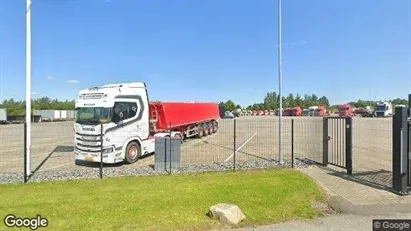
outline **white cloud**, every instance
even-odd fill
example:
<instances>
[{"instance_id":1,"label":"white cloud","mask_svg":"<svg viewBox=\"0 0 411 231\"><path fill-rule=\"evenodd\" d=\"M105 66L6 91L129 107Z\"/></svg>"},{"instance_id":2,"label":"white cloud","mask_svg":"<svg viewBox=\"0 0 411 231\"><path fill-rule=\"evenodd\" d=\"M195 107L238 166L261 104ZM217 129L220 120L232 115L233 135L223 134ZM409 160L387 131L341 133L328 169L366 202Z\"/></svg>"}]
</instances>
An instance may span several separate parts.
<instances>
[{"instance_id":1,"label":"white cloud","mask_svg":"<svg viewBox=\"0 0 411 231\"><path fill-rule=\"evenodd\" d=\"M79 82L79 81L75 79L70 79L72 80L68 80L67 83L70 84L78 84Z\"/></svg>"},{"instance_id":2,"label":"white cloud","mask_svg":"<svg viewBox=\"0 0 411 231\"><path fill-rule=\"evenodd\" d=\"M53 78L52 76L48 76L47 79L51 81Z\"/></svg>"},{"instance_id":3,"label":"white cloud","mask_svg":"<svg viewBox=\"0 0 411 231\"><path fill-rule=\"evenodd\" d=\"M36 92L31 92L32 95L36 95L38 93Z\"/></svg>"}]
</instances>

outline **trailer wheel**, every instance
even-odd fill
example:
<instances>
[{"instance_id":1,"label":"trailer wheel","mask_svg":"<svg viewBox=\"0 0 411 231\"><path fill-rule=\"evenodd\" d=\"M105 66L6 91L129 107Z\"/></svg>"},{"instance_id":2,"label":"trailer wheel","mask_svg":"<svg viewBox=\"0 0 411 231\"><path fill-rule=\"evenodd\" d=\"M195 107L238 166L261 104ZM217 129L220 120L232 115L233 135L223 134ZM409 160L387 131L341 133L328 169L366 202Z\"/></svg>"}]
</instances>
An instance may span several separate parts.
<instances>
[{"instance_id":1,"label":"trailer wheel","mask_svg":"<svg viewBox=\"0 0 411 231\"><path fill-rule=\"evenodd\" d=\"M204 130L202 126L198 126L197 130L198 128L197 134L197 138L202 138L204 135Z\"/></svg>"},{"instance_id":2,"label":"trailer wheel","mask_svg":"<svg viewBox=\"0 0 411 231\"><path fill-rule=\"evenodd\" d=\"M207 124L208 129L208 133L211 134L213 134L214 130L213 122L212 124L211 122Z\"/></svg>"},{"instance_id":3,"label":"trailer wheel","mask_svg":"<svg viewBox=\"0 0 411 231\"><path fill-rule=\"evenodd\" d=\"M218 130L218 123L217 122L213 122L213 131L215 134Z\"/></svg>"},{"instance_id":4,"label":"trailer wheel","mask_svg":"<svg viewBox=\"0 0 411 231\"><path fill-rule=\"evenodd\" d=\"M204 136L208 136L209 134L209 130L207 125L205 123L203 126Z\"/></svg>"},{"instance_id":5,"label":"trailer wheel","mask_svg":"<svg viewBox=\"0 0 411 231\"><path fill-rule=\"evenodd\" d=\"M134 163L140 158L141 154L141 149L137 142L131 141L127 146L125 156L125 161L127 164L131 164Z\"/></svg>"}]
</instances>

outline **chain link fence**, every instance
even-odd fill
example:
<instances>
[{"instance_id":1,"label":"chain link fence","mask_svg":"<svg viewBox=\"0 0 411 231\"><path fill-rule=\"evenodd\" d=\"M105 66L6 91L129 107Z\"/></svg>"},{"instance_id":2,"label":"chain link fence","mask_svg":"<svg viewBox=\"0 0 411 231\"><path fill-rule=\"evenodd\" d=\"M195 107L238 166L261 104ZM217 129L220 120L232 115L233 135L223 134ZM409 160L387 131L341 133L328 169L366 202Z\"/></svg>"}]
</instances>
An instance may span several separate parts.
<instances>
[{"instance_id":1,"label":"chain link fence","mask_svg":"<svg viewBox=\"0 0 411 231\"><path fill-rule=\"evenodd\" d=\"M323 159L323 117L283 117L282 124L282 139L281 148L284 160L284 165L279 165L279 124L278 117L272 116L245 116L234 119L219 119L218 131L199 138L190 138L181 143L180 149L179 168L173 172L219 171L223 170L246 169L274 167L291 167L293 163L313 162L322 163ZM43 122L41 123L32 123L31 135L32 139L30 163L30 169L33 177L37 176L36 181L61 178L69 179L88 178L93 178L109 176L161 174L161 171L155 170L155 155L151 154L142 157L134 164L105 164L81 162L75 160L74 150L75 138L73 127L74 122ZM354 118L353 123L353 153L354 171L357 169L362 171L383 169L390 170L391 146L392 127L389 119L369 118ZM22 181L24 168L24 124L13 124L0 126L0 181L13 182L9 179L12 175Z\"/></svg>"}]
</instances>

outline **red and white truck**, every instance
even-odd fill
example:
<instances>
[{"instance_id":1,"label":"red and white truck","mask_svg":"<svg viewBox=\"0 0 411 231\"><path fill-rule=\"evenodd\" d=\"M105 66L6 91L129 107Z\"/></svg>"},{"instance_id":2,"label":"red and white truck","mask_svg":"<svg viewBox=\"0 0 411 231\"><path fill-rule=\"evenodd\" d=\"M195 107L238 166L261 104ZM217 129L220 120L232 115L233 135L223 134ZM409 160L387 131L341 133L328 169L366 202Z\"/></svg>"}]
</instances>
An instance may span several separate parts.
<instances>
[{"instance_id":1,"label":"red and white truck","mask_svg":"<svg viewBox=\"0 0 411 231\"><path fill-rule=\"evenodd\" d=\"M75 159L93 162L100 162L100 154L103 153L103 163L113 163L124 162L130 164L136 162L141 156L155 152L155 137L165 137L170 136L184 139L192 137L203 137L218 131L218 122L220 118L219 105L215 103L156 102L150 102L145 82L135 82L130 83L110 84L99 87L80 90L78 97L75 104L76 119L74 127L75 137Z\"/></svg>"},{"instance_id":2,"label":"red and white truck","mask_svg":"<svg viewBox=\"0 0 411 231\"><path fill-rule=\"evenodd\" d=\"M302 116L302 109L299 107L291 107L293 108L288 108L284 109L284 116Z\"/></svg>"},{"instance_id":3,"label":"red and white truck","mask_svg":"<svg viewBox=\"0 0 411 231\"><path fill-rule=\"evenodd\" d=\"M319 106L318 105L314 112L314 116L320 116L322 117L327 116L327 112L326 108L322 105Z\"/></svg>"},{"instance_id":4,"label":"red and white truck","mask_svg":"<svg viewBox=\"0 0 411 231\"><path fill-rule=\"evenodd\" d=\"M344 117L355 117L353 116L360 117L373 117L374 115L373 111L370 107L362 108L353 108L352 105L348 104L343 104L339 106L338 109L339 116Z\"/></svg>"}]
</instances>

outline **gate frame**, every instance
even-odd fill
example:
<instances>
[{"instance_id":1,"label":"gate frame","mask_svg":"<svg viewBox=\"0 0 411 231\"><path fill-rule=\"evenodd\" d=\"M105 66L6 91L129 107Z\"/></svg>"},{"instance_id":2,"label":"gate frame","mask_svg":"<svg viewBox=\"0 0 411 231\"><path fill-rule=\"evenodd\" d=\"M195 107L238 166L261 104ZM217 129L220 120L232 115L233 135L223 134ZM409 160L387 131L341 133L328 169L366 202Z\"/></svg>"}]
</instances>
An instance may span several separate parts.
<instances>
[{"instance_id":1,"label":"gate frame","mask_svg":"<svg viewBox=\"0 0 411 231\"><path fill-rule=\"evenodd\" d=\"M337 117L329 116L323 118L323 161L322 165L327 168L328 164L336 165L332 163L329 163L329 141L332 137L331 138L329 134L330 130L328 124L329 119L333 120L341 120L345 119L345 136L346 137L342 136L343 139L342 142L345 142L345 166L337 166L347 170L347 174L350 175L352 174L352 117Z\"/></svg>"},{"instance_id":2,"label":"gate frame","mask_svg":"<svg viewBox=\"0 0 411 231\"><path fill-rule=\"evenodd\" d=\"M410 195L410 161L409 157L410 155L409 151L410 145L410 123L409 119L410 115L410 108L407 108L403 105L397 105L395 108L395 112L393 116L392 127L392 188L395 193L399 195Z\"/></svg>"}]
</instances>

